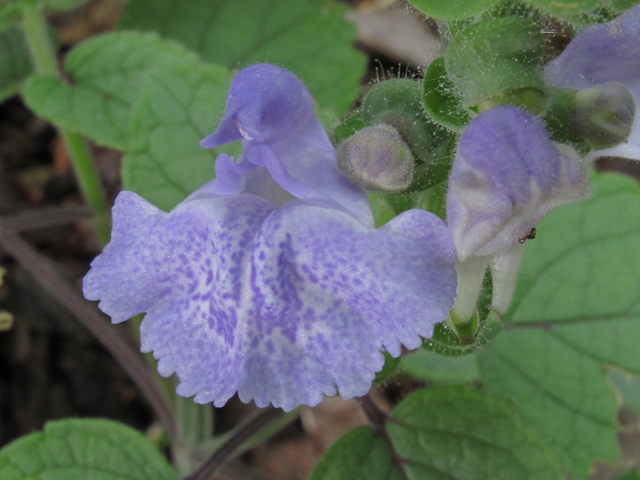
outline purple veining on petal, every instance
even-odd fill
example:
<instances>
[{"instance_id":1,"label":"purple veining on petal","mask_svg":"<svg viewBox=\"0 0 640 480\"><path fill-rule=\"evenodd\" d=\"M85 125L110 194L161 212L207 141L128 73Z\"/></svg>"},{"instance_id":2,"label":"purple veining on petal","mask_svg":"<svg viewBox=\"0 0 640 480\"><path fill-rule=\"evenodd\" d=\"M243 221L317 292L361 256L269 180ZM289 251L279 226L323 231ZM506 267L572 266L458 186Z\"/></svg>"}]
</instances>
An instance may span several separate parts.
<instances>
[{"instance_id":1,"label":"purple veining on petal","mask_svg":"<svg viewBox=\"0 0 640 480\"><path fill-rule=\"evenodd\" d=\"M84 295L90 299L101 299L99 307L115 321L121 321L143 311L148 312L141 326L142 351L154 351L156 358L160 358L159 370L164 376L176 372L181 380L179 392L192 396L206 388L213 402L221 405L236 391L238 382L242 381L246 323L238 321L250 305L241 297L247 277L245 265L250 253L254 235L263 220L274 209L267 201L252 195L240 195L215 199L184 202L167 215L132 192L122 192L116 202L112 240L103 253L95 259L84 281Z\"/></svg>"},{"instance_id":2,"label":"purple veining on petal","mask_svg":"<svg viewBox=\"0 0 640 480\"><path fill-rule=\"evenodd\" d=\"M541 120L512 106L504 106L482 113L471 122L461 137L458 152L452 170L447 198L447 220L460 260L465 260L473 255L492 255L508 247L533 228L551 208L585 198L589 193L587 176L576 155L561 153L551 141Z\"/></svg>"},{"instance_id":3,"label":"purple veining on petal","mask_svg":"<svg viewBox=\"0 0 640 480\"><path fill-rule=\"evenodd\" d=\"M243 153L238 160L239 165L247 162L267 169L271 175L262 175L261 181L275 183L294 196L311 203L346 212L368 227L374 224L365 192L341 176L337 167L335 150L314 114L313 99L302 82L289 72L273 65L259 64L244 69L236 76L231 85L225 115L218 129L202 141L201 146L209 148L218 146L243 138ZM259 185L255 183L246 185L244 192L262 195L266 191L276 190L270 186ZM222 175L216 179L216 183L237 185L235 179ZM283 205L280 194L273 198L265 197L277 206ZM230 187L220 186L221 191Z\"/></svg>"},{"instance_id":4,"label":"purple veining on petal","mask_svg":"<svg viewBox=\"0 0 640 480\"><path fill-rule=\"evenodd\" d=\"M431 214L416 210L408 212L380 230L367 229L345 214L317 207L292 203L275 212L265 221L254 242L251 266L251 287L257 314L251 321L249 356L247 366L248 382L238 390L242 400L255 399L258 405L273 404L288 409L300 403L314 404L320 401L323 393L334 394L336 385L344 398L366 393L375 372L382 367L381 347L395 356L399 355L401 343L411 349L421 345L421 336L430 337L435 324L445 318L453 303L455 288L454 250L444 223Z\"/></svg>"}]
</instances>

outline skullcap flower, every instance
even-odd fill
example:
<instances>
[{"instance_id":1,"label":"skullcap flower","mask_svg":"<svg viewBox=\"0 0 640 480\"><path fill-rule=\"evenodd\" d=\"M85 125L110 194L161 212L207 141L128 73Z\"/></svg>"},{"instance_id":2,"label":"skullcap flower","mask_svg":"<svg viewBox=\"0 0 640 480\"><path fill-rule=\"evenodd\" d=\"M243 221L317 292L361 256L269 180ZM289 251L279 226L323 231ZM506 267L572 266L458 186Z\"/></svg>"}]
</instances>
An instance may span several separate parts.
<instances>
[{"instance_id":1,"label":"skullcap flower","mask_svg":"<svg viewBox=\"0 0 640 480\"><path fill-rule=\"evenodd\" d=\"M540 119L513 106L503 106L481 113L471 122L462 135L452 170L447 198L447 220L459 260L464 261L473 256L495 255L508 249L524 236L554 207L583 199L590 194L588 178L579 158L571 148L554 145Z\"/></svg>"},{"instance_id":2,"label":"skullcap flower","mask_svg":"<svg viewBox=\"0 0 640 480\"><path fill-rule=\"evenodd\" d=\"M195 401L222 406L236 391L243 402L254 400L259 407L271 403L288 411L299 404L314 405L337 391L346 398L365 394L384 361L381 349L397 357L403 343L408 349L421 346L421 337L431 337L435 323L444 320L453 303L456 286L453 246L446 227L436 216L421 210L408 210L376 231L366 194L338 173L335 150L314 115L312 98L302 82L285 70L266 64L249 67L239 73L231 84L225 115L218 129L201 143L207 148L242 139L243 153L236 161L221 153L216 162L217 178L204 185L167 214L132 192L121 192L113 209L113 236L84 279L84 294L88 299L100 300L99 306L116 323L146 311L141 327L142 351L153 351L162 375L178 374L178 395L195 396Z\"/></svg>"},{"instance_id":3,"label":"skullcap flower","mask_svg":"<svg viewBox=\"0 0 640 480\"><path fill-rule=\"evenodd\" d=\"M544 74L551 85L576 89L585 89L613 82L623 84L633 96L636 106L640 104L640 4L613 21L584 28L569 44L562 54L547 65ZM640 160L640 121L637 114L631 127L631 134L625 143L590 153L588 159L600 156L620 156Z\"/></svg>"}]
</instances>

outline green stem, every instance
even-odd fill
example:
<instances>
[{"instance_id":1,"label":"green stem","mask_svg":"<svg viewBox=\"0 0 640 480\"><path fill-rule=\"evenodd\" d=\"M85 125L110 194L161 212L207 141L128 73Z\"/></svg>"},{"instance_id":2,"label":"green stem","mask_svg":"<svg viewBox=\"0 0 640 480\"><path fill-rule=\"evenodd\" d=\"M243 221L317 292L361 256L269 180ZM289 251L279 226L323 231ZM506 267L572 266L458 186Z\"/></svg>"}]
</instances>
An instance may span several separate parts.
<instances>
[{"instance_id":1,"label":"green stem","mask_svg":"<svg viewBox=\"0 0 640 480\"><path fill-rule=\"evenodd\" d=\"M23 6L23 20L22 24L35 68L37 73L46 73L59 75L55 57L47 32L47 26L44 18L39 8L35 5L25 4Z\"/></svg>"},{"instance_id":2,"label":"green stem","mask_svg":"<svg viewBox=\"0 0 640 480\"><path fill-rule=\"evenodd\" d=\"M180 437L179 441L174 443L172 452L174 460L174 466L179 476L184 476L194 471L195 467L202 463L203 459L199 452L203 444L210 442L213 435L213 405L210 403L204 405L195 403L192 398L188 398L177 396L175 398L176 407L175 410Z\"/></svg>"},{"instance_id":3,"label":"green stem","mask_svg":"<svg viewBox=\"0 0 640 480\"><path fill-rule=\"evenodd\" d=\"M111 221L109 211L107 207L104 194L97 170L86 142L81 135L65 128L59 128L74 168L75 174L86 202L91 210L96 233L100 242L104 246L110 241Z\"/></svg>"},{"instance_id":4,"label":"green stem","mask_svg":"<svg viewBox=\"0 0 640 480\"><path fill-rule=\"evenodd\" d=\"M102 245L108 243L110 236L110 218L100 180L88 147L81 135L63 127L58 126L73 165L80 188L87 203L92 212L95 230ZM47 27L45 19L37 6L26 3L23 7L23 28L35 67L36 72L50 74L60 77L60 73L57 67L56 59L47 32Z\"/></svg>"}]
</instances>

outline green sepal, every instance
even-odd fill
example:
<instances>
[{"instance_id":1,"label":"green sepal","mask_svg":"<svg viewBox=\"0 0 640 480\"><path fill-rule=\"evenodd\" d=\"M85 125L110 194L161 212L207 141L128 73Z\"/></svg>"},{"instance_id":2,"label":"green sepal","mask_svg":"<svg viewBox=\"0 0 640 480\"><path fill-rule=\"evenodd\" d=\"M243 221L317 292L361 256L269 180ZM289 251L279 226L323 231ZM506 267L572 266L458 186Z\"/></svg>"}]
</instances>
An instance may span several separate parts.
<instances>
[{"instance_id":1,"label":"green sepal","mask_svg":"<svg viewBox=\"0 0 640 480\"><path fill-rule=\"evenodd\" d=\"M439 57L430 64L425 73L423 84L423 104L426 111L431 117L435 121L449 129L461 133L471 119L471 113L462 106L462 99L457 91L455 84L448 78L446 70L444 57Z\"/></svg>"},{"instance_id":2,"label":"green sepal","mask_svg":"<svg viewBox=\"0 0 640 480\"><path fill-rule=\"evenodd\" d=\"M479 298L476 311L478 322L477 328L474 335L468 336L458 334L450 319L436 325L433 336L429 339L425 339L423 343L423 348L430 351L443 355L452 356L459 356L468 354L490 342L502 329L502 324L490 315L493 284L490 269L485 276Z\"/></svg>"},{"instance_id":3,"label":"green sepal","mask_svg":"<svg viewBox=\"0 0 640 480\"><path fill-rule=\"evenodd\" d=\"M535 89L545 92L545 86L539 65L544 53L544 36L539 26L527 19L521 18L496 18L471 25L454 37L449 45L445 54L446 70L450 79L458 86L463 98L462 107L473 107L482 101L505 93L527 88Z\"/></svg>"},{"instance_id":4,"label":"green sepal","mask_svg":"<svg viewBox=\"0 0 640 480\"><path fill-rule=\"evenodd\" d=\"M548 96L544 91L537 88L525 87L506 91L480 101L472 109L478 113L505 105L512 105L529 112L537 116L544 114L548 106Z\"/></svg>"}]
</instances>

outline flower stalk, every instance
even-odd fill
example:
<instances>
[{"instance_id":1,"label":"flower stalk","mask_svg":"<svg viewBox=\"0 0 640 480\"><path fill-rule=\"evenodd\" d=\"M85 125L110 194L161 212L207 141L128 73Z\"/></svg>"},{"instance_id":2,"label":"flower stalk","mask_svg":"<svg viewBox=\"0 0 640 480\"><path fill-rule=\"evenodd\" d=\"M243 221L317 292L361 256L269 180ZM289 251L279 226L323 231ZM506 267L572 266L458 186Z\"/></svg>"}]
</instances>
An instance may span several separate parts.
<instances>
[{"instance_id":1,"label":"flower stalk","mask_svg":"<svg viewBox=\"0 0 640 480\"><path fill-rule=\"evenodd\" d=\"M73 166L82 193L92 213L95 231L102 246L108 243L110 236L110 219L103 191L95 165L88 147L81 135L61 126L57 126L63 139ZM46 23L41 11L36 5L24 4L23 9L23 18L22 25L36 71L36 72L50 74L60 77L60 73L57 67L56 60L47 32Z\"/></svg>"}]
</instances>

